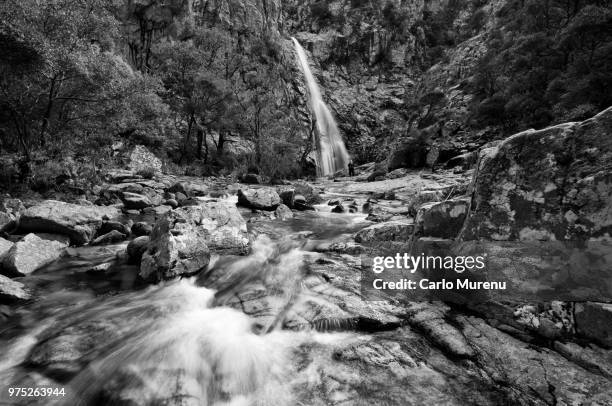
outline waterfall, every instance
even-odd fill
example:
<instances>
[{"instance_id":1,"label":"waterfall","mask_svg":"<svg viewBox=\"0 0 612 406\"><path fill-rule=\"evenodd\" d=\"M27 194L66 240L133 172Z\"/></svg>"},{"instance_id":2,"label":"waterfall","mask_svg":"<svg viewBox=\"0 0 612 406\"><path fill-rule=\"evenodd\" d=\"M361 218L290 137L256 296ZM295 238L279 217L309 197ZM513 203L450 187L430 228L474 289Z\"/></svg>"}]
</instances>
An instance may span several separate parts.
<instances>
[{"instance_id":1,"label":"waterfall","mask_svg":"<svg viewBox=\"0 0 612 406\"><path fill-rule=\"evenodd\" d=\"M304 74L308 89L311 109L316 119L317 139L317 170L319 176L323 176L332 175L338 171L346 169L349 161L349 156L333 116L329 108L322 99L319 88L311 71L305 51L296 39L292 37L295 47L300 67Z\"/></svg>"}]
</instances>

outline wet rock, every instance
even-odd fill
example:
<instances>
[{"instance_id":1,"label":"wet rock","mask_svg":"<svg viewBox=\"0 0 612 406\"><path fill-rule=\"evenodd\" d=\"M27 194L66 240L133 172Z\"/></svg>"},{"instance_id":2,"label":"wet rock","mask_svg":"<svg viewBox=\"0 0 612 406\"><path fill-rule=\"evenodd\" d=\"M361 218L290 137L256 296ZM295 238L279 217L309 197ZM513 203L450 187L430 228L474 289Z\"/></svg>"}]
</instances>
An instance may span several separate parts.
<instances>
[{"instance_id":1,"label":"wet rock","mask_svg":"<svg viewBox=\"0 0 612 406\"><path fill-rule=\"evenodd\" d=\"M176 200L180 203L182 201L187 199L187 195L186 194L181 192L177 192L176 194L175 192Z\"/></svg>"},{"instance_id":2,"label":"wet rock","mask_svg":"<svg viewBox=\"0 0 612 406\"><path fill-rule=\"evenodd\" d=\"M331 212L336 213L344 213L346 210L342 204L337 204L336 206L332 208Z\"/></svg>"},{"instance_id":3,"label":"wet rock","mask_svg":"<svg viewBox=\"0 0 612 406\"><path fill-rule=\"evenodd\" d=\"M28 300L32 297L30 293L23 284L19 282L2 275L0 275L0 303L10 303Z\"/></svg>"},{"instance_id":4,"label":"wet rock","mask_svg":"<svg viewBox=\"0 0 612 406\"><path fill-rule=\"evenodd\" d=\"M424 236L442 238L455 238L459 233L466 217L469 205L469 200L465 198L463 199L453 199L440 202L429 203L422 205L419 209L415 218L415 236Z\"/></svg>"},{"instance_id":5,"label":"wet rock","mask_svg":"<svg viewBox=\"0 0 612 406\"><path fill-rule=\"evenodd\" d=\"M576 303L576 307L574 313L577 333L608 347L612 347L612 304L608 303L584 302L586 303Z\"/></svg>"},{"instance_id":6,"label":"wet rock","mask_svg":"<svg viewBox=\"0 0 612 406\"><path fill-rule=\"evenodd\" d=\"M533 241L538 240L581 240L612 235L612 212L609 207L612 196L612 171L608 165L612 152L612 143L609 136L612 126L612 107L590 119L579 123L566 123L536 131L530 130L509 137L496 147L485 149L481 152L474 177L472 205L460 238L466 240L481 239Z\"/></svg>"},{"instance_id":7,"label":"wet rock","mask_svg":"<svg viewBox=\"0 0 612 406\"><path fill-rule=\"evenodd\" d=\"M188 184L184 182L177 182L172 185L172 186L165 190L169 193L173 193L175 194L180 193L185 196L185 197L190 195L190 188Z\"/></svg>"},{"instance_id":8,"label":"wet rock","mask_svg":"<svg viewBox=\"0 0 612 406\"><path fill-rule=\"evenodd\" d=\"M308 199L302 195L300 194L295 194L294 199L293 208L300 211L315 211L315 209L312 205L308 203Z\"/></svg>"},{"instance_id":9,"label":"wet rock","mask_svg":"<svg viewBox=\"0 0 612 406\"><path fill-rule=\"evenodd\" d=\"M300 195L304 197L305 201L308 205L318 204L322 202L320 195L320 190L305 182L302 181L292 182L292 186L294 189L296 195Z\"/></svg>"},{"instance_id":10,"label":"wet rock","mask_svg":"<svg viewBox=\"0 0 612 406\"><path fill-rule=\"evenodd\" d=\"M275 213L276 217L281 220L285 220L293 218L293 213L290 208L283 204L281 204L276 208Z\"/></svg>"},{"instance_id":11,"label":"wet rock","mask_svg":"<svg viewBox=\"0 0 612 406\"><path fill-rule=\"evenodd\" d=\"M130 159L129 166L131 170L135 173L150 173L152 175L156 174L161 173L162 169L162 161L158 158L145 147L138 144L134 149L130 155Z\"/></svg>"},{"instance_id":12,"label":"wet rock","mask_svg":"<svg viewBox=\"0 0 612 406\"><path fill-rule=\"evenodd\" d=\"M126 239L127 235L120 232L116 230L112 230L105 234L98 237L91 242L90 245L100 245L114 243L122 241Z\"/></svg>"},{"instance_id":13,"label":"wet rock","mask_svg":"<svg viewBox=\"0 0 612 406\"><path fill-rule=\"evenodd\" d=\"M285 205L293 209L294 203L295 190L293 187L287 186L283 186L281 187L277 187L277 191L279 195L280 198Z\"/></svg>"},{"instance_id":14,"label":"wet rock","mask_svg":"<svg viewBox=\"0 0 612 406\"><path fill-rule=\"evenodd\" d=\"M2 273L11 276L21 276L29 274L61 257L69 242L67 236L43 234L38 235L30 233L12 247L6 255L3 261Z\"/></svg>"},{"instance_id":15,"label":"wet rock","mask_svg":"<svg viewBox=\"0 0 612 406\"><path fill-rule=\"evenodd\" d=\"M119 170L114 170L110 171L105 174L105 178L110 182L115 183L123 182L124 180L129 179L140 178L140 176L135 174L133 171L129 170L117 169Z\"/></svg>"},{"instance_id":16,"label":"wet rock","mask_svg":"<svg viewBox=\"0 0 612 406\"><path fill-rule=\"evenodd\" d=\"M330 206L336 206L340 204L341 204L341 203L340 199L332 199L330 200L329 200L327 204Z\"/></svg>"},{"instance_id":17,"label":"wet rock","mask_svg":"<svg viewBox=\"0 0 612 406\"><path fill-rule=\"evenodd\" d=\"M377 242L384 241L393 241L406 242L410 240L414 230L414 223L409 220L396 220L376 224L366 227L358 232L355 237L355 241L359 243Z\"/></svg>"},{"instance_id":18,"label":"wet rock","mask_svg":"<svg viewBox=\"0 0 612 406\"><path fill-rule=\"evenodd\" d=\"M224 202L207 202L197 206L183 207L169 212L162 216L156 223L151 234L151 240L141 262L140 272L141 278L154 280L169 279L179 276L197 274L208 265L211 251L223 254L246 254L249 249L249 242L246 223L235 206Z\"/></svg>"},{"instance_id":19,"label":"wet rock","mask_svg":"<svg viewBox=\"0 0 612 406\"><path fill-rule=\"evenodd\" d=\"M140 264L142 256L147 249L150 240L149 236L139 236L132 240L127 246L126 251L128 258L128 262L134 264Z\"/></svg>"},{"instance_id":20,"label":"wet rock","mask_svg":"<svg viewBox=\"0 0 612 406\"><path fill-rule=\"evenodd\" d=\"M128 192L124 192L121 198L127 210L140 210L153 205L151 201L147 196L139 194Z\"/></svg>"},{"instance_id":21,"label":"wet rock","mask_svg":"<svg viewBox=\"0 0 612 406\"><path fill-rule=\"evenodd\" d=\"M145 236L150 234L153 228L153 226L145 222L138 222L133 225L131 229L132 233L136 236Z\"/></svg>"},{"instance_id":22,"label":"wet rock","mask_svg":"<svg viewBox=\"0 0 612 406\"><path fill-rule=\"evenodd\" d=\"M253 209L262 210L274 210L281 204L281 200L279 196L273 188L260 188L256 189L242 189L238 191L238 205L239 205Z\"/></svg>"},{"instance_id":23,"label":"wet rock","mask_svg":"<svg viewBox=\"0 0 612 406\"><path fill-rule=\"evenodd\" d=\"M19 224L19 229L28 232L36 232L60 234L68 236L74 245L82 245L90 241L104 220L111 220L120 217L120 212L116 207L108 206L83 206L52 200L45 200L29 208L22 214Z\"/></svg>"},{"instance_id":24,"label":"wet rock","mask_svg":"<svg viewBox=\"0 0 612 406\"><path fill-rule=\"evenodd\" d=\"M110 185L101 192L104 193L109 193L115 196L120 197L125 192L134 193L138 194L143 192L144 187L137 183L132 182L128 183L123 183Z\"/></svg>"}]
</instances>

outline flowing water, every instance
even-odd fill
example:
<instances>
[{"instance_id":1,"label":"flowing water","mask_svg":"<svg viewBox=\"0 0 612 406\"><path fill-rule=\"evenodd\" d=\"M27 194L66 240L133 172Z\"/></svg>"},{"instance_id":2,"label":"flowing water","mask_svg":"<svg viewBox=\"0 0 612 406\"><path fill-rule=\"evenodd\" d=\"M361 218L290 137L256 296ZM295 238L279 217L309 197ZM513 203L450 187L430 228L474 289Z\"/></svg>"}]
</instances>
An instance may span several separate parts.
<instances>
[{"instance_id":1,"label":"flowing water","mask_svg":"<svg viewBox=\"0 0 612 406\"><path fill-rule=\"evenodd\" d=\"M272 221L253 223L250 229L254 236L251 255L214 257L207 272L196 277L149 286L138 284L135 266L126 265L121 257L125 244L96 247L70 248L67 256L30 276L28 286L37 289L37 301L20 308L0 326L0 344L4 349L0 356L0 404L125 405L297 405L293 389L295 385L313 380L312 371L298 377L294 360L296 350L303 346L344 340L352 334L327 332L309 325L291 329L281 328L294 305L302 300L307 258L320 256L309 249L317 242L330 240L364 227L362 214L332 215L328 212L303 212L292 221ZM65 397L15 399L8 396L4 387L65 387ZM264 311L240 309L235 298L256 294L262 289L266 291L265 300L254 303L255 307L266 305ZM95 265L112 262L110 270L103 272L91 271Z\"/></svg>"},{"instance_id":2,"label":"flowing water","mask_svg":"<svg viewBox=\"0 0 612 406\"><path fill-rule=\"evenodd\" d=\"M316 119L317 139L317 168L319 176L325 176L332 175L341 170L346 169L350 159L334 118L329 108L322 99L321 93L314 77L311 71L305 51L296 39L292 38L296 50L298 62L305 78L308 89L311 109Z\"/></svg>"}]
</instances>

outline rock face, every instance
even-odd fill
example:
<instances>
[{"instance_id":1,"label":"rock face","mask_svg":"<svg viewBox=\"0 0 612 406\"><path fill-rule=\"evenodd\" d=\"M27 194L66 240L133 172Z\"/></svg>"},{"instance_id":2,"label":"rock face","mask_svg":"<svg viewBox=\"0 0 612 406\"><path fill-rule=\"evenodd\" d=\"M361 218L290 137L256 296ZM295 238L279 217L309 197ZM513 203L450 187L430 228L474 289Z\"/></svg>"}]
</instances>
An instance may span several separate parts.
<instances>
[{"instance_id":1,"label":"rock face","mask_svg":"<svg viewBox=\"0 0 612 406\"><path fill-rule=\"evenodd\" d=\"M21 276L29 274L41 267L50 263L59 258L68 244L68 238L63 236L51 235L44 235L28 234L20 241L15 244L6 255L3 262L2 273L12 276Z\"/></svg>"},{"instance_id":2,"label":"rock face","mask_svg":"<svg viewBox=\"0 0 612 406\"><path fill-rule=\"evenodd\" d=\"M455 238L459 233L466 217L469 204L468 199L454 199L446 201L430 203L424 204L418 211L415 220L415 236L419 237L421 236L443 238Z\"/></svg>"},{"instance_id":3,"label":"rock face","mask_svg":"<svg viewBox=\"0 0 612 406\"><path fill-rule=\"evenodd\" d=\"M27 300L31 298L31 294L25 289L23 284L19 282L13 280L5 276L0 275L0 302L11 302Z\"/></svg>"},{"instance_id":4,"label":"rock face","mask_svg":"<svg viewBox=\"0 0 612 406\"><path fill-rule=\"evenodd\" d=\"M414 230L414 223L409 220L397 220L379 223L378 223L365 228L358 232L355 237L355 241L359 243L386 241L393 241L406 242L410 240Z\"/></svg>"},{"instance_id":5,"label":"rock face","mask_svg":"<svg viewBox=\"0 0 612 406\"><path fill-rule=\"evenodd\" d=\"M537 131L531 130L514 135L495 147L483 150L479 159L473 183L472 205L460 237L465 240L480 239L532 241L536 240L565 240L612 236L612 211L609 206L612 199L612 140L609 135L612 130L612 107L581 123L567 123Z\"/></svg>"},{"instance_id":6,"label":"rock face","mask_svg":"<svg viewBox=\"0 0 612 406\"><path fill-rule=\"evenodd\" d=\"M27 209L20 218L19 229L28 232L38 232L67 235L70 239L72 245L82 245L90 241L104 220L110 220L118 218L120 214L119 210L115 207L89 206L84 206L52 200L47 200Z\"/></svg>"},{"instance_id":7,"label":"rock face","mask_svg":"<svg viewBox=\"0 0 612 406\"><path fill-rule=\"evenodd\" d=\"M593 339L602 344L608 347L612 347L612 304L606 303L600 303L587 302L576 304L576 308L574 312L577 332L585 337Z\"/></svg>"},{"instance_id":8,"label":"rock face","mask_svg":"<svg viewBox=\"0 0 612 406\"><path fill-rule=\"evenodd\" d=\"M162 161L149 151L146 147L138 145L134 149L130 155L130 161L129 166L131 170L137 173L150 171L153 173L161 173L162 167Z\"/></svg>"},{"instance_id":9,"label":"rock face","mask_svg":"<svg viewBox=\"0 0 612 406\"><path fill-rule=\"evenodd\" d=\"M140 269L140 276L144 279L160 280L173 278L178 276L195 274L207 267L210 257L211 251L226 254L243 254L248 252L249 244L246 223L234 205L218 202L209 202L204 205L184 207L167 213L157 221L151 234L147 249L143 254Z\"/></svg>"},{"instance_id":10,"label":"rock face","mask_svg":"<svg viewBox=\"0 0 612 406\"><path fill-rule=\"evenodd\" d=\"M388 165L388 170L391 171L400 168L419 168L425 166L427 155L427 147L424 143L417 139L412 137L409 137L394 150L389 158Z\"/></svg>"},{"instance_id":11,"label":"rock face","mask_svg":"<svg viewBox=\"0 0 612 406\"><path fill-rule=\"evenodd\" d=\"M274 210L281 204L281 200L275 189L271 188L259 188L257 189L242 189L238 191L238 204L250 208L260 210Z\"/></svg>"}]
</instances>

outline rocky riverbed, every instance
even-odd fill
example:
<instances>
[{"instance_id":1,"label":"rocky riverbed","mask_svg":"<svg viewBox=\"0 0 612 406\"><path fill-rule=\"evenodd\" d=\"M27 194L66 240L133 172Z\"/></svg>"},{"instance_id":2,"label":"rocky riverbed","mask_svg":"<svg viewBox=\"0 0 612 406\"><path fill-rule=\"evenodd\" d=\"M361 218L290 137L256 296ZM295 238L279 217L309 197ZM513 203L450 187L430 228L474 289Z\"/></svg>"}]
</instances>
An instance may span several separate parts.
<instances>
[{"instance_id":1,"label":"rocky riverbed","mask_svg":"<svg viewBox=\"0 0 612 406\"><path fill-rule=\"evenodd\" d=\"M357 177L263 186L256 175L245 177L246 184L223 178L202 179L158 174L147 180L131 170L108 171L105 184L74 201L4 199L1 212L0 341L0 375L2 404L135 405L379 405L497 405L501 404L558 405L612 405L611 305L586 301L502 301L491 298L474 302L412 301L396 297L368 301L360 283L362 254L383 241L406 251L426 240L445 244L528 240L536 236L553 236L558 240L586 237L605 243L611 226L608 162L583 159L595 148L611 149L596 143L610 119L609 110L589 121L518 134L490 150L482 150L476 168L466 170L400 171L372 177L372 166L361 167ZM5 387L65 387L65 396L49 398L10 398ZM501 265L546 267L538 257L497 250ZM567 149L549 147L573 142L573 160L564 159ZM549 145L547 150L530 147L540 144Z\"/></svg>"}]
</instances>

